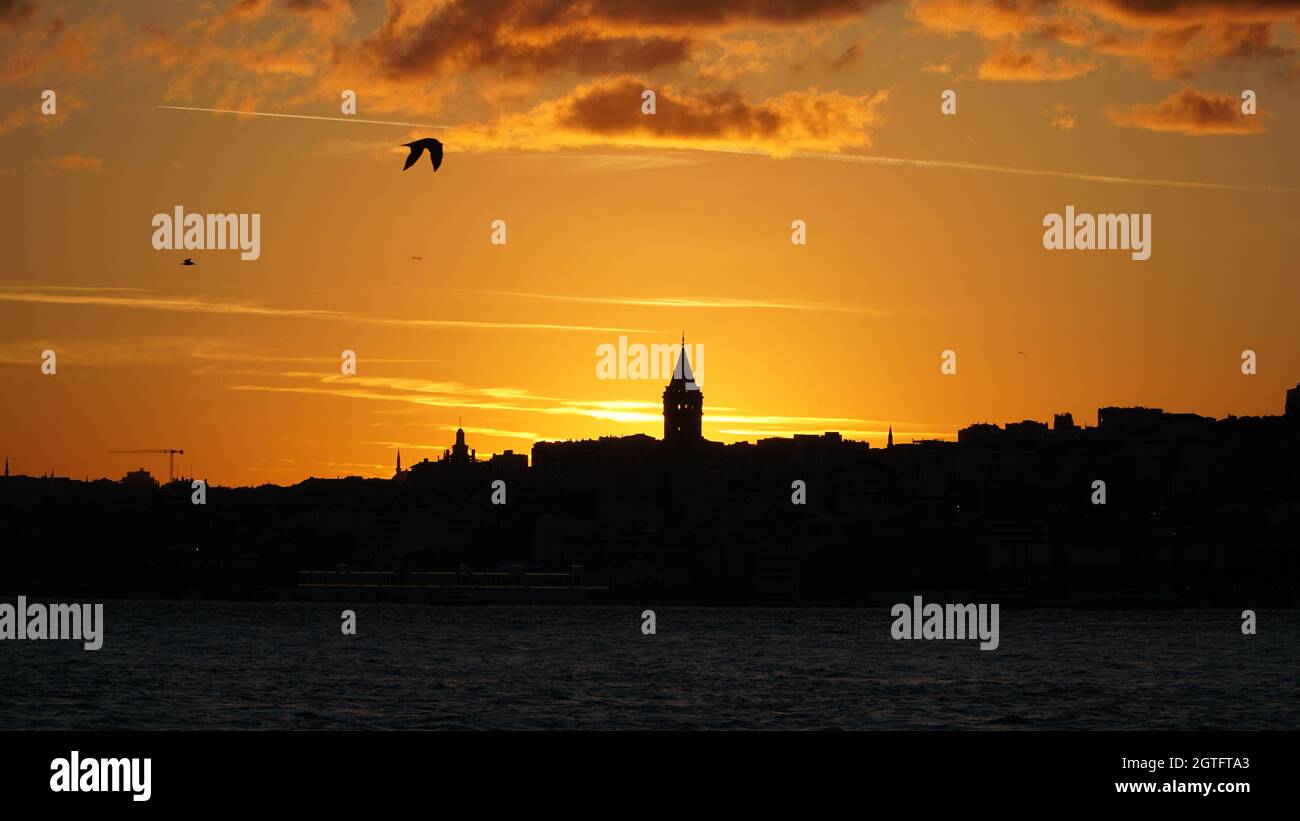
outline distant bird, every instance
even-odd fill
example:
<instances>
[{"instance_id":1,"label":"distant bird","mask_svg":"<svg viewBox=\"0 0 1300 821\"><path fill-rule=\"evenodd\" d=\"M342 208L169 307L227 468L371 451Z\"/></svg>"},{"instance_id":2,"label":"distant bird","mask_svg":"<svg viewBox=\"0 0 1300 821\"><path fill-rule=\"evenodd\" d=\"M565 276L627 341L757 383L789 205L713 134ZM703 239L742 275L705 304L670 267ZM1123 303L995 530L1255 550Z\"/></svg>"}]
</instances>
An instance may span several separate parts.
<instances>
[{"instance_id":1,"label":"distant bird","mask_svg":"<svg viewBox=\"0 0 1300 821\"><path fill-rule=\"evenodd\" d=\"M1026 356L1025 352L1019 351L1017 353L1022 356Z\"/></svg>"},{"instance_id":2,"label":"distant bird","mask_svg":"<svg viewBox=\"0 0 1300 821\"><path fill-rule=\"evenodd\" d=\"M187 266L192 266L197 264L190 258L186 258L180 265Z\"/></svg>"},{"instance_id":3,"label":"distant bird","mask_svg":"<svg viewBox=\"0 0 1300 821\"><path fill-rule=\"evenodd\" d=\"M424 258L421 256L411 256L411 259L416 260L421 260Z\"/></svg>"},{"instance_id":4,"label":"distant bird","mask_svg":"<svg viewBox=\"0 0 1300 821\"><path fill-rule=\"evenodd\" d=\"M435 138L425 138L409 143L403 144L410 152L402 170L407 170L419 160L425 150L428 150L433 168L435 172L439 169L443 156L443 144Z\"/></svg>"}]
</instances>

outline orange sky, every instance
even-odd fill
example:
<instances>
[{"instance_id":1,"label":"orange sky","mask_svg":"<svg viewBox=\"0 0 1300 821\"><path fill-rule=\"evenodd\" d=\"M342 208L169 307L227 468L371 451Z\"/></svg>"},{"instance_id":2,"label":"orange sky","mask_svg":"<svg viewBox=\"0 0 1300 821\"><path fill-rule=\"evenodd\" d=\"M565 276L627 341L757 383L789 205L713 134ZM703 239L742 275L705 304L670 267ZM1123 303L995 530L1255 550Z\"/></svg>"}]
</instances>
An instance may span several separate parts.
<instances>
[{"instance_id":1,"label":"orange sky","mask_svg":"<svg viewBox=\"0 0 1300 821\"><path fill-rule=\"evenodd\" d=\"M390 475L398 445L406 464L448 448L459 419L479 452L528 451L535 440L662 432L659 381L598 380L596 348L603 343L687 341L706 346L704 435L726 441L832 430L880 445L891 423L897 438L950 437L970 422L1042 419L1064 410L1091 424L1100 405L1141 404L1219 416L1281 413L1284 390L1300 381L1297 337L1300 164L1296 161L1300 2L1077 0L1073 2L633 2L629 0L397 3L287 0L179 4L0 1L0 448L16 472L117 477L140 464L165 475L165 457L110 455L109 449L185 448L180 467L220 484L291 483L312 475ZM1151 213L1154 252L1144 263L1120 251L1044 251L1042 218L1069 205L1081 212ZM179 204L189 212L260 213L261 258L242 262L237 251L154 251L152 217ZM339 118L342 90L356 90L359 119L452 126L442 129L157 109L164 104ZM404 141L439 136L447 157L436 175L424 161L403 173ZM1240 114L1241 90L1257 92L1259 113ZM657 114L641 115L641 89L657 91ZM957 375L939 373L942 350L957 351ZM1258 375L1240 374L1245 348L1258 352ZM339 373L342 350L357 352L357 375ZM494 219L507 221L507 245L489 243ZM957 91L957 115L940 114L943 90ZM807 246L790 243L794 219L807 222ZM56 91L58 114L41 114L42 90ZM58 374L41 374L42 350L56 351Z\"/></svg>"}]
</instances>

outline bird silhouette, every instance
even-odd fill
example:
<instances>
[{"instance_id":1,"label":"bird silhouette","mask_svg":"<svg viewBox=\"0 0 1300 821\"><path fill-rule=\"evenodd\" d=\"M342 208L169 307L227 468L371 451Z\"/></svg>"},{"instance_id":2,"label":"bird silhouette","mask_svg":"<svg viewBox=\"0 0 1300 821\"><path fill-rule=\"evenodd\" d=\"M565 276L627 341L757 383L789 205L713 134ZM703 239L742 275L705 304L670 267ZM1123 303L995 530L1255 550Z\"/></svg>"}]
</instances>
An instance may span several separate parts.
<instances>
[{"instance_id":1,"label":"bird silhouette","mask_svg":"<svg viewBox=\"0 0 1300 821\"><path fill-rule=\"evenodd\" d=\"M421 256L411 256L411 259L416 260L421 260L424 258Z\"/></svg>"},{"instance_id":2,"label":"bird silhouette","mask_svg":"<svg viewBox=\"0 0 1300 821\"><path fill-rule=\"evenodd\" d=\"M407 170L419 160L423 153L427 149L435 172L439 169L443 156L443 144L435 138L424 138L403 145L409 148L410 152L402 169Z\"/></svg>"},{"instance_id":3,"label":"bird silhouette","mask_svg":"<svg viewBox=\"0 0 1300 821\"><path fill-rule=\"evenodd\" d=\"M190 258L186 258L180 265L187 266L192 266L197 264Z\"/></svg>"}]
</instances>

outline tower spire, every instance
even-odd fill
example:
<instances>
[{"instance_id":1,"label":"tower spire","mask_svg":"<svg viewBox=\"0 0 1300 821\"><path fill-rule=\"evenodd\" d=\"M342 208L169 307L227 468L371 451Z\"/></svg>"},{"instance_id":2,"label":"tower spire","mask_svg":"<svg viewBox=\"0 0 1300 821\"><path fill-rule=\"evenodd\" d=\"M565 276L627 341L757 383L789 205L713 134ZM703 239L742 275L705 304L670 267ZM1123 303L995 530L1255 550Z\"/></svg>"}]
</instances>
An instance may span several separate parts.
<instances>
[{"instance_id":1,"label":"tower spire","mask_svg":"<svg viewBox=\"0 0 1300 821\"><path fill-rule=\"evenodd\" d=\"M889 427L887 442L887 449L893 447L892 423Z\"/></svg>"},{"instance_id":2,"label":"tower spire","mask_svg":"<svg viewBox=\"0 0 1300 821\"><path fill-rule=\"evenodd\" d=\"M400 447L397 451L396 468L396 472L400 474L402 469L401 465Z\"/></svg>"},{"instance_id":3,"label":"tower spire","mask_svg":"<svg viewBox=\"0 0 1300 821\"><path fill-rule=\"evenodd\" d=\"M681 346L671 379L663 393L664 425L664 444L677 445L689 445L702 439L702 392L696 383L688 355L683 331L681 337Z\"/></svg>"}]
</instances>

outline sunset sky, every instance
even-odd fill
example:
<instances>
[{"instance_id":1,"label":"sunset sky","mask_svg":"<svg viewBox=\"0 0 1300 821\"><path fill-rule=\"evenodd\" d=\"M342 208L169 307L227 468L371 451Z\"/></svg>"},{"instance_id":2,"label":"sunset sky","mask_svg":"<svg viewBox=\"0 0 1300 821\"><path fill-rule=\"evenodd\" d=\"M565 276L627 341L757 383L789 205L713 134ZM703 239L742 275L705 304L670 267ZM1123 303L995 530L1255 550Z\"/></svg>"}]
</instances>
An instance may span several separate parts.
<instances>
[{"instance_id":1,"label":"sunset sky","mask_svg":"<svg viewBox=\"0 0 1300 821\"><path fill-rule=\"evenodd\" d=\"M221 484L293 483L309 476L390 476L398 446L405 465L448 448L459 420L479 454L530 450L534 441L662 432L661 380L598 380L596 347L628 341L705 345L704 436L725 442L830 430L880 446L891 424L897 440L952 437L968 423L1048 419L1057 411L1094 425L1098 406L1138 404L1217 416L1281 413L1285 390L1300 381L1300 126L1300 1L1152 0L893 0L584 0L251 0L197 3L0 0L0 453L17 473L117 478L140 464L165 477L166 456L108 454L109 449L184 448L177 468ZM1086 213L1151 213L1153 247L1147 262L1120 251L1045 251L1042 219L1069 206ZM179 205L187 211L261 214L261 258L243 262L237 250L154 250L152 218ZM170 110L165 105L339 118L343 90L357 92L356 117L427 127ZM445 162L435 175L425 160L403 173L404 142L432 135L445 142ZM1258 352L1258 375L1241 374L1242 350ZM357 352L357 375L340 374L342 350ZM942 350L957 352L957 375L940 374ZM807 246L791 244L791 221L807 222ZM57 375L41 374L42 350L57 352ZM1257 93L1258 114L1240 113L1242 90ZM641 114L641 90L657 92L657 113ZM957 115L940 113L943 90L957 92ZM490 244L495 219L507 221L507 245ZM57 114L41 114L42 90L56 91Z\"/></svg>"}]
</instances>

